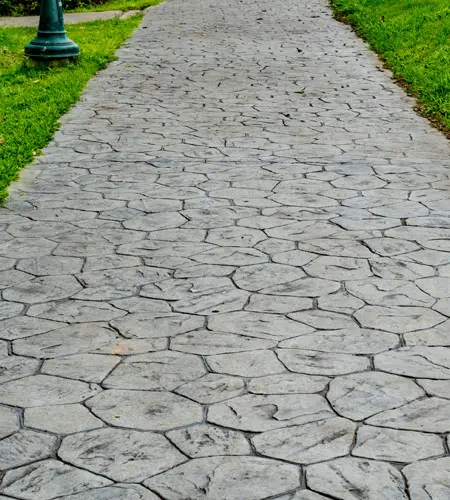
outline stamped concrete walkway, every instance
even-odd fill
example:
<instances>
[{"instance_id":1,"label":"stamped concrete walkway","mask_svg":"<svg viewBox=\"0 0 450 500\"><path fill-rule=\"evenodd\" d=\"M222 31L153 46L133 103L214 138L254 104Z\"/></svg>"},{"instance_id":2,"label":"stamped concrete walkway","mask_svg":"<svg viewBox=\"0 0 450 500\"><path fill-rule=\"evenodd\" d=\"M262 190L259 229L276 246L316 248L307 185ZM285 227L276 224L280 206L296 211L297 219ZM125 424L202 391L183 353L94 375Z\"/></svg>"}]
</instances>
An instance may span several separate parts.
<instances>
[{"instance_id":1,"label":"stamped concrete walkway","mask_svg":"<svg viewBox=\"0 0 450 500\"><path fill-rule=\"evenodd\" d=\"M120 59L94 79L39 163L27 169L1 214L0 253L2 295L0 333L0 468L3 472L0 499L64 500L448 500L450 496L450 459L447 439L450 428L450 149L447 140L413 112L413 103L393 82L364 44L347 27L332 20L326 0L191 0L169 0L149 13L131 41L120 52Z\"/></svg>"}]
</instances>

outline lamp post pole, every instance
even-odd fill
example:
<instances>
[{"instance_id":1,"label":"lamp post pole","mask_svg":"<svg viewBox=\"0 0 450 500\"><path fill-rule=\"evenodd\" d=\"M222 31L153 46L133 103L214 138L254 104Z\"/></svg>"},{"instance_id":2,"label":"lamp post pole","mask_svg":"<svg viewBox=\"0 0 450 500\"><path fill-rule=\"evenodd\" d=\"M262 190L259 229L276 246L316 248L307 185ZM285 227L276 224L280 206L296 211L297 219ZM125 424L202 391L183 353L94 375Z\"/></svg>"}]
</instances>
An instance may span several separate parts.
<instances>
[{"instance_id":1,"label":"lamp post pole","mask_svg":"<svg viewBox=\"0 0 450 500\"><path fill-rule=\"evenodd\" d=\"M37 37L25 46L25 55L33 59L41 61L48 61L58 59L64 59L76 57L80 54L79 46L67 37L64 25L63 13L61 0L41 0L40 11L40 19Z\"/></svg>"}]
</instances>

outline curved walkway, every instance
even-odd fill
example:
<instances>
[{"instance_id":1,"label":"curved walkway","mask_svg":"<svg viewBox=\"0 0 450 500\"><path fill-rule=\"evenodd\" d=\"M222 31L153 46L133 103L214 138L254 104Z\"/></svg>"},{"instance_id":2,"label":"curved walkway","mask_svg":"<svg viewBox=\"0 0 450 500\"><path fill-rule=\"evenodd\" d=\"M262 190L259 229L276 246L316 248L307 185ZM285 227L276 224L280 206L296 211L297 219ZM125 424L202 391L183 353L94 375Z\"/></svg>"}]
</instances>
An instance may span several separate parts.
<instances>
[{"instance_id":1,"label":"curved walkway","mask_svg":"<svg viewBox=\"0 0 450 500\"><path fill-rule=\"evenodd\" d=\"M3 288L0 315L0 468L3 472L0 499L64 500L441 500L450 498L450 459L446 442L450 427L450 200L450 149L447 140L413 112L413 103L390 79L377 60L349 28L333 20L325 0L229 0L170 0L151 10L131 41L120 50L120 59L92 80L81 102L70 112L42 159L27 170L0 214L0 281Z\"/></svg>"}]
</instances>

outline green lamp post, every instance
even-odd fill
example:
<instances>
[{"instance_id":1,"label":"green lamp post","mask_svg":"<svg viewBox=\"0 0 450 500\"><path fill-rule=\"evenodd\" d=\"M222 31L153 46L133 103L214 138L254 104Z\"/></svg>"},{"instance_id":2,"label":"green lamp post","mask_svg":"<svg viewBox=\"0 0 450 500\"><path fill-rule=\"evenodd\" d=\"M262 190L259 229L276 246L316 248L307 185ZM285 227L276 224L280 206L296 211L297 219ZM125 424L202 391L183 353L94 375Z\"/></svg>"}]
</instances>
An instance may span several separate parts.
<instances>
[{"instance_id":1,"label":"green lamp post","mask_svg":"<svg viewBox=\"0 0 450 500\"><path fill-rule=\"evenodd\" d=\"M37 37L25 46L25 55L33 59L41 61L48 61L58 59L64 59L76 57L80 54L79 46L67 37L64 25L63 13L61 0L41 0L40 11L40 19Z\"/></svg>"}]
</instances>

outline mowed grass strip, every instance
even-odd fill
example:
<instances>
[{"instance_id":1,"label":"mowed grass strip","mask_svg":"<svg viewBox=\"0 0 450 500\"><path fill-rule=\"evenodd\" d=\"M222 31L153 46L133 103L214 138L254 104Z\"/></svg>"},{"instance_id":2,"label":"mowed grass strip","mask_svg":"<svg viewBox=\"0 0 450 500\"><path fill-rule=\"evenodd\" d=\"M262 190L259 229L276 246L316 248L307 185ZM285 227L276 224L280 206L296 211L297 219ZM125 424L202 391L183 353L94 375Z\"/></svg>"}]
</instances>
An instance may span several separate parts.
<instances>
[{"instance_id":1,"label":"mowed grass strip","mask_svg":"<svg viewBox=\"0 0 450 500\"><path fill-rule=\"evenodd\" d=\"M29 163L51 139L58 126L58 120L77 100L83 88L91 77L113 59L116 50L138 25L142 16L138 15L124 20L117 19L66 26L70 38L80 45L82 54L77 63L72 63L46 68L27 67L23 54L24 47L36 34L36 28L0 28L0 200L6 198L8 185L18 177L19 170Z\"/></svg>"},{"instance_id":2,"label":"mowed grass strip","mask_svg":"<svg viewBox=\"0 0 450 500\"><path fill-rule=\"evenodd\" d=\"M450 5L449 0L330 0L337 18L351 24L357 33L367 40L375 51L379 53L396 78L418 99L418 109L449 135L450 131Z\"/></svg>"},{"instance_id":3,"label":"mowed grass strip","mask_svg":"<svg viewBox=\"0 0 450 500\"><path fill-rule=\"evenodd\" d=\"M141 10L146 8L152 6L156 5L163 0L109 0L99 5L83 5L83 7L66 12L91 12L96 11L96 12L112 10L120 10L124 11L135 10Z\"/></svg>"}]
</instances>

